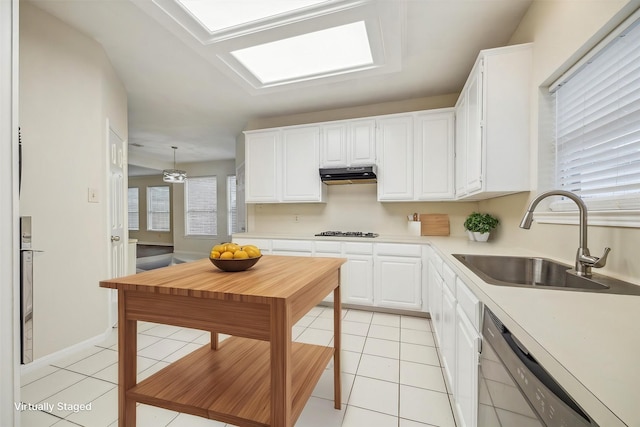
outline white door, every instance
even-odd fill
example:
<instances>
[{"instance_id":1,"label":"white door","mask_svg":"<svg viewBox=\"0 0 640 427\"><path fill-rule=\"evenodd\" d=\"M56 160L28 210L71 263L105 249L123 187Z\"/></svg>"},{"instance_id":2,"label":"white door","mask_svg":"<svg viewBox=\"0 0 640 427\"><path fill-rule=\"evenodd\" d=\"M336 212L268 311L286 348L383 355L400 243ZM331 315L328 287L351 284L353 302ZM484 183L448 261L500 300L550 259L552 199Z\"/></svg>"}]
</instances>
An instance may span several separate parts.
<instances>
[{"instance_id":1,"label":"white door","mask_svg":"<svg viewBox=\"0 0 640 427\"><path fill-rule=\"evenodd\" d=\"M108 140L109 154L109 173L108 177L109 195L108 203L109 219L110 263L110 274L111 278L123 276L126 274L126 267L125 263L126 257L125 251L126 247L126 241L125 224L126 220L125 191L124 158L124 143L120 137L109 127L109 136ZM117 322L117 291L110 290L109 306L110 324L115 325Z\"/></svg>"}]
</instances>

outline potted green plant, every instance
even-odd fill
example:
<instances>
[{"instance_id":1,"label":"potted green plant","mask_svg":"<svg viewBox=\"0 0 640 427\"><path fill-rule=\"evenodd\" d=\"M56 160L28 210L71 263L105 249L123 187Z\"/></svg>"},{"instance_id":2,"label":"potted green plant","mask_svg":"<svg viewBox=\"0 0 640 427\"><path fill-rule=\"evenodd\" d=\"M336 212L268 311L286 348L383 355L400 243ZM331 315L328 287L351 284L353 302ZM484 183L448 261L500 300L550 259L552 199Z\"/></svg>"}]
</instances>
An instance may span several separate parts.
<instances>
[{"instance_id":1,"label":"potted green plant","mask_svg":"<svg viewBox=\"0 0 640 427\"><path fill-rule=\"evenodd\" d=\"M484 242L488 240L490 232L498 226L499 220L490 214L486 213L473 212L466 219L464 223L464 228L467 230L470 240Z\"/></svg>"}]
</instances>

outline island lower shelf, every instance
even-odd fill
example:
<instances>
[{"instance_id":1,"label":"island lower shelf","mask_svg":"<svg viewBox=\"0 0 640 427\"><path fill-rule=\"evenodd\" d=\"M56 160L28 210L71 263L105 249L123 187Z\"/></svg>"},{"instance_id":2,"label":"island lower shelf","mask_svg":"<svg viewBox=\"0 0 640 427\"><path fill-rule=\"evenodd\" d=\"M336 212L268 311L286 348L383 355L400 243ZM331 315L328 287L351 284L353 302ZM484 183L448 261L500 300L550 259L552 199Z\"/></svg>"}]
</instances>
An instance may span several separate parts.
<instances>
[{"instance_id":1,"label":"island lower shelf","mask_svg":"<svg viewBox=\"0 0 640 427\"><path fill-rule=\"evenodd\" d=\"M230 337L221 343L218 350L213 350L207 345L193 352L141 382L126 392L128 397L138 402L221 421L243 427L270 426L270 393L271 371L269 342L237 337ZM292 419L297 419L319 379L334 354L334 348L300 343L292 343L291 357L292 361L291 381Z\"/></svg>"}]
</instances>

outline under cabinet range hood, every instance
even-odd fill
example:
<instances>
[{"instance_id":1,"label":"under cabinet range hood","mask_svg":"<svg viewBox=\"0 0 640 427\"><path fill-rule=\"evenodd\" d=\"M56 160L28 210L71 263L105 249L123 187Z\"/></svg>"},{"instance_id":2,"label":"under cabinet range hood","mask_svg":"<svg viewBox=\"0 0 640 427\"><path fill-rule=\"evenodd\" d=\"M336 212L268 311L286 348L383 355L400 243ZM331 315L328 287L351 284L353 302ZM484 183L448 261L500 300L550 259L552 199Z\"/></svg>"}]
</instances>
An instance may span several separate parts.
<instances>
[{"instance_id":1,"label":"under cabinet range hood","mask_svg":"<svg viewBox=\"0 0 640 427\"><path fill-rule=\"evenodd\" d=\"M320 168L319 171L320 177L323 183L329 185L360 184L377 182L376 172L376 168L375 164L370 166L361 166L332 168Z\"/></svg>"}]
</instances>

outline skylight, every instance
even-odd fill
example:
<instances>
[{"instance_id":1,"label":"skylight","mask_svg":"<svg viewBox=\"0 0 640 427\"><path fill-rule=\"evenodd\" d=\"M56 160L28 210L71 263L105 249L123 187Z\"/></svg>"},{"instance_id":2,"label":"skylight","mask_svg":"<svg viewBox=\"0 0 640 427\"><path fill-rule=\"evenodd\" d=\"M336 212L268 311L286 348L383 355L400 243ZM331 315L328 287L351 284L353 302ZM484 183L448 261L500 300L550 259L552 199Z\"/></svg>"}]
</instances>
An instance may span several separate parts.
<instances>
[{"instance_id":1,"label":"skylight","mask_svg":"<svg viewBox=\"0 0 640 427\"><path fill-rule=\"evenodd\" d=\"M249 2L240 0L175 0L179 3L207 28L211 33L221 30L252 22L282 14L295 11L327 2L329 0L262 0Z\"/></svg>"},{"instance_id":2,"label":"skylight","mask_svg":"<svg viewBox=\"0 0 640 427\"><path fill-rule=\"evenodd\" d=\"M361 70L374 64L366 28L364 20L354 23L330 28L297 36L234 51L230 54L253 74L263 85L342 73Z\"/></svg>"}]
</instances>

